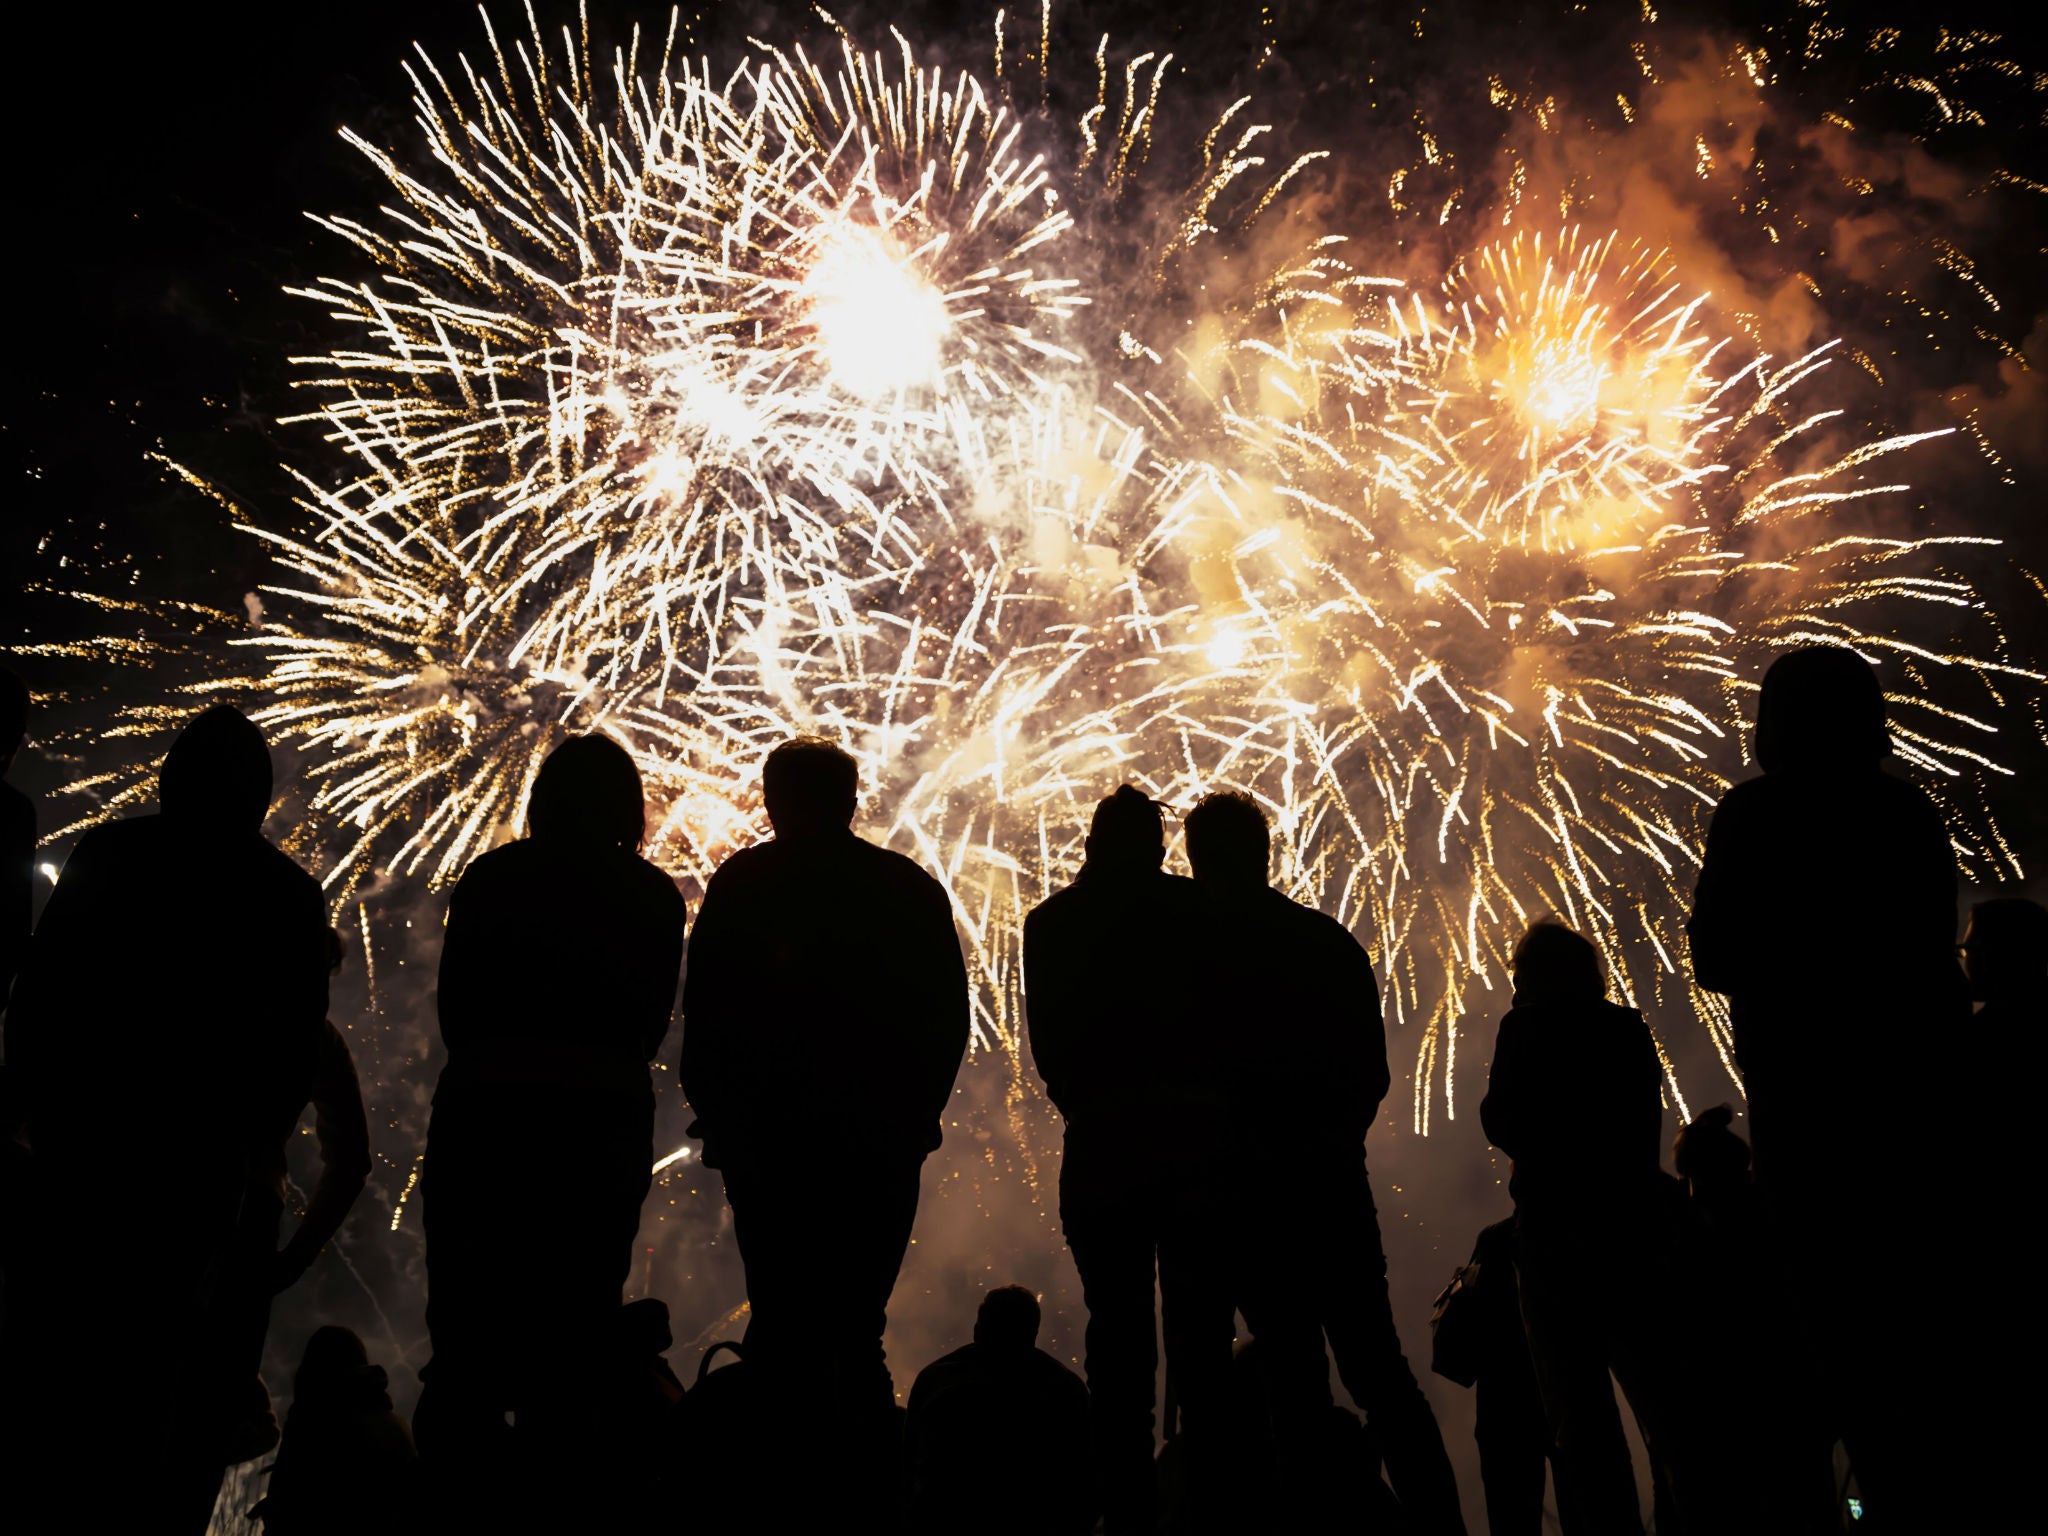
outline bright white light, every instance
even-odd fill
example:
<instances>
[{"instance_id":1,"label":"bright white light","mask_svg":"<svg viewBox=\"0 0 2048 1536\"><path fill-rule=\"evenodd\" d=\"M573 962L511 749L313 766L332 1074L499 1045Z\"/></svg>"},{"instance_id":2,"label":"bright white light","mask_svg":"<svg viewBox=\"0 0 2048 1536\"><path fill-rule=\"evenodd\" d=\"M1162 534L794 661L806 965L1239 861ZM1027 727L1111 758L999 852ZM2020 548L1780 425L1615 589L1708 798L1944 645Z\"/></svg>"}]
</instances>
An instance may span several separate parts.
<instances>
[{"instance_id":1,"label":"bright white light","mask_svg":"<svg viewBox=\"0 0 2048 1536\"><path fill-rule=\"evenodd\" d=\"M687 1162L694 1156L694 1149L686 1146L674 1151L654 1163L651 1170L653 1174L658 1174L668 1167L679 1162Z\"/></svg>"},{"instance_id":2,"label":"bright white light","mask_svg":"<svg viewBox=\"0 0 2048 1536\"><path fill-rule=\"evenodd\" d=\"M1236 632L1226 632L1210 642L1205 648L1205 656L1211 668L1218 670L1229 670L1243 663L1247 650L1246 639Z\"/></svg>"},{"instance_id":3,"label":"bright white light","mask_svg":"<svg viewBox=\"0 0 2048 1536\"><path fill-rule=\"evenodd\" d=\"M941 343L950 325L942 297L896 258L884 235L851 227L840 232L823 248L804 288L811 301L809 317L816 328L835 382L853 393L866 397L937 385L941 368Z\"/></svg>"},{"instance_id":4,"label":"bright white light","mask_svg":"<svg viewBox=\"0 0 2048 1536\"><path fill-rule=\"evenodd\" d=\"M40 872L52 885L56 884L59 878L59 869L54 863L44 862L39 865Z\"/></svg>"}]
</instances>

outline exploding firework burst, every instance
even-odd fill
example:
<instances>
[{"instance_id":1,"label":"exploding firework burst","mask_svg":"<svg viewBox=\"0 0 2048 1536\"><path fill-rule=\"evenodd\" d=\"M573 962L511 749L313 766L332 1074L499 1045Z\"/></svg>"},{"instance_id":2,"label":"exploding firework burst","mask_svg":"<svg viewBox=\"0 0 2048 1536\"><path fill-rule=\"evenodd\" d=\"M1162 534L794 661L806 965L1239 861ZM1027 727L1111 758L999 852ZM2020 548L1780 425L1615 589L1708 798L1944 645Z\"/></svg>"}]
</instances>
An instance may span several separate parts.
<instances>
[{"instance_id":1,"label":"exploding firework burst","mask_svg":"<svg viewBox=\"0 0 2048 1536\"><path fill-rule=\"evenodd\" d=\"M798 730L845 741L889 808L887 835L946 879L975 963L979 1039L1016 1052L1020 915L1074 866L1087 805L1119 777L1173 800L1239 786L1271 806L1291 887L1374 936L1400 1019L1415 1023L1417 1124L1451 1080L1458 1020L1497 979L1517 927L1554 907L1596 935L1631 993L1725 1024L1682 980L1678 927L1705 812L1739 759L1744 696L1770 650L1825 637L1886 661L1906 756L1944 775L1991 768L1948 680L2030 675L1967 647L1913 644L1912 605L1978 606L1929 541L1860 515L1902 488L1863 473L1917 438L1849 435L1816 398L1831 353L1741 360L1669 259L1604 238L1513 236L1486 245L1438 288L1354 271L1334 234L1269 267L1244 256L1237 303L1175 290L1171 262L1268 214L1312 155L1271 174L1240 101L1212 129L1186 188L1140 199L1165 61L1096 62L1098 97L1066 134L1026 127L999 85L844 46L833 64L758 45L729 76L636 45L600 79L573 38L551 54L538 35L446 77L422 55L414 75L424 163L356 139L398 197L379 224L327 219L370 271L303 287L353 339L301 364L300 383L345 472L298 477L308 525L290 536L244 515L285 570L232 678L304 757L305 850L339 902L380 873L444 883L489 842L518 830L537 764L565 731L607 730L634 751L659 809L650 852L690 882L763 830L753 789L764 752ZM1084 337L1093 221L1139 227L1147 259L1114 308L1133 317L1111 351ZM1996 861L2000 845L1960 808L1958 836ZM1174 344L1205 305L1217 345ZM130 729L176 723L154 705ZM102 810L143 793L135 773Z\"/></svg>"},{"instance_id":2,"label":"exploding firework burst","mask_svg":"<svg viewBox=\"0 0 2048 1536\"><path fill-rule=\"evenodd\" d=\"M1931 697L1931 674L1961 674L1994 706L2000 676L2033 677L1962 649L1930 649L1904 639L1912 604L1979 607L1971 586L1928 567L1945 540L1885 536L1852 514L1907 489L1863 472L1936 432L1828 446L1835 410L1813 405L1832 345L1775 367L1767 356L1735 365L1663 255L1569 232L1556 242L1520 235L1484 250L1428 297L1350 274L1327 253L1301 265L1291 304L1274 307L1272 336L1243 336L1211 362L1215 386L1161 428L1191 453L1162 460L1156 519L1139 557L1192 601L1161 619L1188 665L1156 690L1149 724L1176 797L1224 784L1250 789L1271 807L1297 892L1386 940L1394 1014L1419 1022L1414 1115L1427 1125L1431 1083L1455 1068L1455 1024L1500 982L1514 937L1552 910L1599 940L1624 994L1705 1018L1732 1073L1725 1017L1714 997L1689 993L1681 932L1706 814L1726 785L1754 680L1773 652L1801 643L1847 644L1886 665L1900 755L1949 781L1994 765L1957 734L1989 725Z\"/></svg>"}]
</instances>

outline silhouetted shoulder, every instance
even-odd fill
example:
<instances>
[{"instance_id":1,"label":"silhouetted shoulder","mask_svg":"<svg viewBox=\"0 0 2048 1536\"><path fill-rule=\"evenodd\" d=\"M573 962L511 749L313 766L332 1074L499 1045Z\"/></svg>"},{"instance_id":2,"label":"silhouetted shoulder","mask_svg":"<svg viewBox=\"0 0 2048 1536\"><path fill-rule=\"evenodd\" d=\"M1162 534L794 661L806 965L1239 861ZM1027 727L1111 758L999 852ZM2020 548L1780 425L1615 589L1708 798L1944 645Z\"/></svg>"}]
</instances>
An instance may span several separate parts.
<instances>
[{"instance_id":1,"label":"silhouetted shoulder","mask_svg":"<svg viewBox=\"0 0 2048 1536\"><path fill-rule=\"evenodd\" d=\"M950 904L943 885L921 865L905 855L860 838L854 838L857 854L877 880L908 893Z\"/></svg>"}]
</instances>

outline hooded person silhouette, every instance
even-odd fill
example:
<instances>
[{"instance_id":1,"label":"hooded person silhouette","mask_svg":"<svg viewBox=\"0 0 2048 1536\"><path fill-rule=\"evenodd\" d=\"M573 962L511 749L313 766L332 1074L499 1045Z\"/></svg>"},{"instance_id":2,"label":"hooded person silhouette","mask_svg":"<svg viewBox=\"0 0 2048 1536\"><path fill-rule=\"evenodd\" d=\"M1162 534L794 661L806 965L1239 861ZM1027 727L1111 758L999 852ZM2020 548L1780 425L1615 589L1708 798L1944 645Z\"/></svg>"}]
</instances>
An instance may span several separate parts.
<instances>
[{"instance_id":1,"label":"hooded person silhouette","mask_svg":"<svg viewBox=\"0 0 2048 1536\"><path fill-rule=\"evenodd\" d=\"M588 1473L609 1417L603 1395L609 1351L653 1159L653 1092L649 1064L672 1023L683 952L686 905L670 876L640 856L645 810L637 768L618 744L597 735L568 738L545 759L529 797L529 835L487 852L466 868L451 898L436 1001L447 1058L435 1093L422 1174L431 1357L414 1430L445 1518L475 1522L491 1510L597 1518L614 1487L591 1488Z\"/></svg>"},{"instance_id":2,"label":"hooded person silhouette","mask_svg":"<svg viewBox=\"0 0 2048 1536\"><path fill-rule=\"evenodd\" d=\"M1889 1123L1901 1104L1946 1102L1968 1019L1965 985L1956 959L1957 866L1941 812L1920 788L1884 770L1889 741L1884 697L1874 670L1851 650L1819 646L1788 652L1767 670L1759 697L1754 750L1763 775L1731 787L1713 814L1688 931L1698 985L1728 995L1735 1053L1749 1103L1757 1191L1793 1289L1828 1299L1813 1311L1813 1456L1822 1460L1837 1434L1848 1444L1873 1530L1964 1528L1977 1480L1956 1473L1972 1458L1957 1444L1953 1460L1934 1443L1949 1432L1927 1408L1956 1389L1934 1314L1949 1283L1943 1255L1913 1232L1938 1209L1949 1146L1891 1166L1882 1180L1868 1177L1865 1149L1892 1139Z\"/></svg>"},{"instance_id":3,"label":"hooded person silhouette","mask_svg":"<svg viewBox=\"0 0 2048 1536\"><path fill-rule=\"evenodd\" d=\"M270 755L258 729L235 709L220 705L201 714L179 735L159 770L159 812L97 827L81 838L48 902L13 995L5 1029L9 1068L36 1160L36 1231L9 1291L8 1336L12 1442L26 1476L9 1491L68 1498L93 1485L136 1530L204 1530L221 1473L221 1439L247 1385L246 1368L212 1322L255 1158L306 1096L326 1015L328 956L325 905L317 882L261 836L272 790ZM91 1472L102 1447L84 1428L101 1409L96 1396L133 1347L127 1332L108 1323L130 1311L145 1296L164 1378L182 1383L187 1402L142 1424L127 1453L133 1475L112 1482Z\"/></svg>"}]
</instances>

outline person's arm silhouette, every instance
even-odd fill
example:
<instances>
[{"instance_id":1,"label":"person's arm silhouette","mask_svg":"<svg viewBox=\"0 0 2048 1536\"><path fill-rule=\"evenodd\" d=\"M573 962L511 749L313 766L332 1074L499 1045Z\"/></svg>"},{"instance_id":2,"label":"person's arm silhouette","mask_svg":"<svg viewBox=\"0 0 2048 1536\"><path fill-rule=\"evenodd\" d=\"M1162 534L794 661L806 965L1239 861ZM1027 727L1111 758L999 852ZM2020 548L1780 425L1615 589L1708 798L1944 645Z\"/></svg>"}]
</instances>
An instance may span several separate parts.
<instances>
[{"instance_id":1,"label":"person's arm silhouette","mask_svg":"<svg viewBox=\"0 0 2048 1536\"><path fill-rule=\"evenodd\" d=\"M731 864L716 871L706 886L689 939L682 997L684 1020L678 1079L695 1118L688 1131L704 1143L707 1162L717 1167L717 1142L733 1109L734 1085L731 1061L734 1031L743 1028L746 959L741 953L743 927Z\"/></svg>"},{"instance_id":2,"label":"person's arm silhouette","mask_svg":"<svg viewBox=\"0 0 2048 1536\"><path fill-rule=\"evenodd\" d=\"M1342 1056L1335 1064L1352 1122L1345 1127L1346 1133L1362 1139L1371 1126L1391 1085L1381 999L1369 952L1349 933L1343 931L1332 940L1339 962L1334 972L1340 979L1342 994L1332 1015L1349 1025L1341 1039Z\"/></svg>"},{"instance_id":3,"label":"person's arm silhouette","mask_svg":"<svg viewBox=\"0 0 2048 1536\"><path fill-rule=\"evenodd\" d=\"M62 876L49 897L20 971L5 1018L5 1043L11 1094L32 1132L66 1070L66 1054L85 1043L66 1039L66 1009L62 989L64 978L91 973L95 948L106 941L104 907L108 893L100 869L104 841L97 830L87 832L64 865Z\"/></svg>"},{"instance_id":4,"label":"person's arm silhouette","mask_svg":"<svg viewBox=\"0 0 2048 1536\"><path fill-rule=\"evenodd\" d=\"M1026 1028L1035 1066L1055 1107L1068 1116L1073 1112L1069 1096L1072 1084L1068 1046L1076 1012L1082 1001L1068 970L1058 934L1047 932L1051 926L1042 907L1027 914L1023 936L1023 956Z\"/></svg>"},{"instance_id":5,"label":"person's arm silhouette","mask_svg":"<svg viewBox=\"0 0 2048 1536\"><path fill-rule=\"evenodd\" d=\"M958 935L954 927L950 901L936 881L927 881L921 894L923 905L917 916L921 930L908 948L915 967L915 983L921 995L916 1003L913 1022L917 1033L917 1061L929 1064L921 1107L934 1123L933 1146L937 1145L939 1123L952 1092L970 1035L968 980Z\"/></svg>"},{"instance_id":6,"label":"person's arm silhouette","mask_svg":"<svg viewBox=\"0 0 2048 1536\"><path fill-rule=\"evenodd\" d=\"M299 1279L338 1232L365 1185L372 1167L367 1122L358 1076L345 1040L331 1023L325 1026L313 1085L312 1104L322 1170L297 1229L280 1252L272 1280L273 1289L281 1292Z\"/></svg>"},{"instance_id":7,"label":"person's arm silhouette","mask_svg":"<svg viewBox=\"0 0 2048 1536\"><path fill-rule=\"evenodd\" d=\"M1500 1025L1489 1073L1488 1090L1480 1105L1480 1121L1489 1143L1513 1159L1526 1156L1545 1106L1533 1080L1542 1053L1526 1011L1512 1009Z\"/></svg>"},{"instance_id":8,"label":"person's arm silhouette","mask_svg":"<svg viewBox=\"0 0 2048 1536\"><path fill-rule=\"evenodd\" d=\"M1734 795L1723 800L1711 819L1687 931L1695 981L1704 990L1729 995L1745 987L1745 964L1756 942L1748 921L1753 904L1749 887L1758 862L1743 801Z\"/></svg>"}]
</instances>

